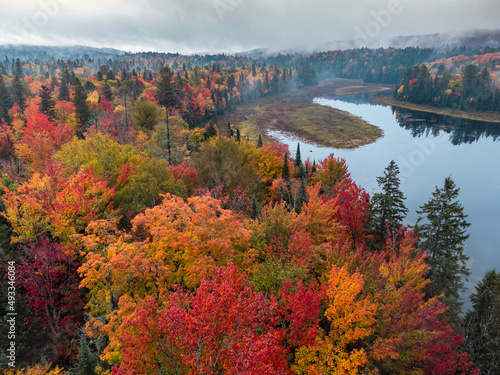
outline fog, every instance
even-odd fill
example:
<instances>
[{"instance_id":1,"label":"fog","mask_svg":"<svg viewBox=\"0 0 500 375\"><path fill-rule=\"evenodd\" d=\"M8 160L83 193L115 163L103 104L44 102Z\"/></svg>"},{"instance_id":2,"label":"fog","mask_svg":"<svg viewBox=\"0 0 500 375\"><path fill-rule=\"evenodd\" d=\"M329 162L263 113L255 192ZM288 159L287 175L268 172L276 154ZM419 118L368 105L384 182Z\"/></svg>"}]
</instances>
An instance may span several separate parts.
<instances>
[{"instance_id":1,"label":"fog","mask_svg":"<svg viewBox=\"0 0 500 375\"><path fill-rule=\"evenodd\" d=\"M256 48L285 49L300 47L312 49L336 41L354 40L355 46L377 46L385 43L395 36L404 35L426 34L451 31L456 32L467 29L499 29L500 1L496 0L414 0L352 0L348 1L324 0L129 0L22 0L15 2L8 0L0 0L0 44L69 45L87 45L97 47L112 47L129 51L155 51L188 53L201 52L223 52L232 53Z\"/></svg>"}]
</instances>

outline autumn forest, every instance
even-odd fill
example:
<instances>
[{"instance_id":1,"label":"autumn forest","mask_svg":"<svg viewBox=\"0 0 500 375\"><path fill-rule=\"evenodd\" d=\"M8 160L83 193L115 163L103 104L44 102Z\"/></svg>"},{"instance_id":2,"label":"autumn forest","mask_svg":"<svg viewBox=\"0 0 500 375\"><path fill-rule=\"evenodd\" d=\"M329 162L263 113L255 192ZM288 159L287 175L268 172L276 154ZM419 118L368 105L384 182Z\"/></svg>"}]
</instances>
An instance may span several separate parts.
<instances>
[{"instance_id":1,"label":"autumn forest","mask_svg":"<svg viewBox=\"0 0 500 375\"><path fill-rule=\"evenodd\" d=\"M380 191L371 195L352 179L346 161L334 155L315 161L301 155L300 143L293 149L262 134L245 134L237 124L216 122L242 106L278 98L339 78L386 85L394 99L437 107L492 113L500 111L500 48L483 47L356 49L321 53L262 56L95 52L63 58L53 53L26 49L9 53L0 62L0 237L2 318L0 363L6 374L377 374L494 374L500 365L500 273L489 271L471 294L472 309L464 310L462 296L469 271L464 247L469 223L460 200L460 188L450 177L434 183L437 187L421 204L416 224L410 227L404 222L408 211L400 184L398 166L393 160L377 180ZM8 348L15 342L15 369Z\"/></svg>"}]
</instances>

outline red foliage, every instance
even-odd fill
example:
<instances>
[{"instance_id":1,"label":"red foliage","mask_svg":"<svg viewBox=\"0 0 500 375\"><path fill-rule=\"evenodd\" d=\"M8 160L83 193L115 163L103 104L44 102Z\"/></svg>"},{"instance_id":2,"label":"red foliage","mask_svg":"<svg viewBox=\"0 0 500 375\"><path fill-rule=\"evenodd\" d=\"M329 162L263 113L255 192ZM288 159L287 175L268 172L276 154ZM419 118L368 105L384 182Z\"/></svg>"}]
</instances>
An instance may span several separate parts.
<instances>
[{"instance_id":1,"label":"red foliage","mask_svg":"<svg viewBox=\"0 0 500 375\"><path fill-rule=\"evenodd\" d=\"M280 345L280 335L274 327L277 322L277 302L273 300L269 301L263 293L257 293L249 283L245 274L240 274L234 265L230 265L226 270L219 269L212 280L203 281L195 294L179 290L171 294L166 308L158 312L158 305L152 297L147 298L144 305L136 310L135 316L127 320L124 324L131 328L121 336L123 361L121 366L113 369L113 374L141 374L183 368L190 374L279 374L288 373L285 356L286 352Z\"/></svg>"},{"instance_id":2,"label":"red foliage","mask_svg":"<svg viewBox=\"0 0 500 375\"><path fill-rule=\"evenodd\" d=\"M69 250L63 245L52 243L46 237L42 237L38 242L21 246L20 264L17 269L17 276L20 283L26 290L27 301L36 316L42 321L43 325L50 329L51 339L50 344L55 354L55 360L67 358L71 359L75 352L76 348L73 341L78 335L79 328L84 324L84 316L83 312L86 301L79 287L79 279L77 271L81 263L68 254L76 252Z\"/></svg>"},{"instance_id":3,"label":"red foliage","mask_svg":"<svg viewBox=\"0 0 500 375\"><path fill-rule=\"evenodd\" d=\"M350 180L346 180L339 188L337 193L335 202L338 209L335 215L336 219L345 226L347 233L355 246L360 246L365 244L365 234L367 223L367 214L370 208L369 199L369 194Z\"/></svg>"}]
</instances>

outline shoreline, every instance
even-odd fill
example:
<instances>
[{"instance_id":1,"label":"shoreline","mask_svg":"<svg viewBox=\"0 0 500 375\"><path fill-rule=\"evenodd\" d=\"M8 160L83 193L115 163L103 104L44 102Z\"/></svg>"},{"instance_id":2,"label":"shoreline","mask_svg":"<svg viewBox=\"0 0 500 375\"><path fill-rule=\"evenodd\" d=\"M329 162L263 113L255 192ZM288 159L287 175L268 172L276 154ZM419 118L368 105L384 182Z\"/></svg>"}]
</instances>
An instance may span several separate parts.
<instances>
[{"instance_id":1,"label":"shoreline","mask_svg":"<svg viewBox=\"0 0 500 375\"><path fill-rule=\"evenodd\" d=\"M389 96L379 96L371 99L374 102L378 104L387 105L423 112L446 116L455 117L463 119L486 122L495 123L500 124L500 113L492 112L470 112L448 108L433 107L431 106L398 101Z\"/></svg>"}]
</instances>

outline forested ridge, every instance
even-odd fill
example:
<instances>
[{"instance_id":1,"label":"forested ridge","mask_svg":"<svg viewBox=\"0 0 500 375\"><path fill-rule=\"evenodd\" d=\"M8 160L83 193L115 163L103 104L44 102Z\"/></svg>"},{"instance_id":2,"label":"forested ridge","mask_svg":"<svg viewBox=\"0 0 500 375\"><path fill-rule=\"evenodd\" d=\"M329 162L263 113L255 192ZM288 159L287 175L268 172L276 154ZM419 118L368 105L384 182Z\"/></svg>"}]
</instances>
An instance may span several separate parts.
<instances>
[{"instance_id":1,"label":"forested ridge","mask_svg":"<svg viewBox=\"0 0 500 375\"><path fill-rule=\"evenodd\" d=\"M367 74L366 61L395 61L384 77L375 66L366 80L395 83L412 65L426 62L436 50L346 51L304 56L278 56L261 59L225 55L203 56L160 55L156 53L68 59L4 59L0 67L0 165L2 177L0 229L3 319L7 322L9 311L16 311L16 371L3 346L0 361L5 374L67 373L82 374L353 374L465 374L490 373L498 367L498 291L500 279L495 270L487 274L472 296L473 310L466 314L459 296L469 272L463 246L469 224L454 181L444 177L421 207L415 228L403 226L407 212L404 194L399 188L399 167L392 161L377 180L381 191L371 196L351 179L346 161L331 155L321 161L302 158L299 145L292 153L285 144L245 138L235 123L217 129L212 120L242 103L315 84L342 68L342 77L356 78ZM0 337L8 337L9 325L2 325Z\"/></svg>"}]
</instances>

